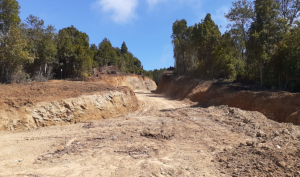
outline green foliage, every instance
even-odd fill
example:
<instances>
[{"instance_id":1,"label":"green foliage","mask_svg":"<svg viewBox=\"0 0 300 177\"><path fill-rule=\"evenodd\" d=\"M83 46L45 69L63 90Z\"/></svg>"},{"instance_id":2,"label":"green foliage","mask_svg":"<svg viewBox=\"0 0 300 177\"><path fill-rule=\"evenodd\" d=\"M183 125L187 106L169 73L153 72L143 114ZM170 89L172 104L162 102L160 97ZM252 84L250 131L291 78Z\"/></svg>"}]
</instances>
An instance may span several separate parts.
<instances>
[{"instance_id":1,"label":"green foliage","mask_svg":"<svg viewBox=\"0 0 300 177\"><path fill-rule=\"evenodd\" d=\"M121 48L121 53L124 54L128 53L128 49L126 44L127 43L123 42Z\"/></svg>"},{"instance_id":2,"label":"green foliage","mask_svg":"<svg viewBox=\"0 0 300 177\"><path fill-rule=\"evenodd\" d=\"M121 48L113 47L110 41L106 38L104 38L102 42L98 45L98 49L93 45L91 45L91 49L93 49L94 53L94 60L96 65L94 66L100 67L109 65L113 65L117 67L121 72L126 73L142 74L146 74L147 72L143 70L143 67L140 60L136 57L130 52L129 52L125 42L122 43Z\"/></svg>"},{"instance_id":3,"label":"green foliage","mask_svg":"<svg viewBox=\"0 0 300 177\"><path fill-rule=\"evenodd\" d=\"M166 71L166 68L164 68L160 69L159 70L157 69L151 70L147 72L147 76L154 80L157 85L158 85L164 72Z\"/></svg>"},{"instance_id":4,"label":"green foliage","mask_svg":"<svg viewBox=\"0 0 300 177\"><path fill-rule=\"evenodd\" d=\"M231 9L229 13L225 14L225 16L231 23L227 27L231 27L230 32L232 36L236 42L236 46L239 50L239 59L245 60L246 58L246 54L247 48L246 50L246 45L248 38L248 30L251 25L253 21L254 15L253 4L251 1L243 0L238 0L232 3L233 7Z\"/></svg>"},{"instance_id":5,"label":"green foliage","mask_svg":"<svg viewBox=\"0 0 300 177\"><path fill-rule=\"evenodd\" d=\"M217 25L213 21L210 14L208 14L202 22L190 27L187 27L187 22L184 20L176 20L173 24L173 33L171 37L174 48L174 54L176 73L180 75L194 75L199 77L212 78L216 76L216 73L213 66L213 52L216 46L221 35Z\"/></svg>"},{"instance_id":6,"label":"green foliage","mask_svg":"<svg viewBox=\"0 0 300 177\"><path fill-rule=\"evenodd\" d=\"M116 65L118 60L116 52L113 48L111 43L110 42L106 37L98 46L98 50L95 54L94 59L98 64L100 66L105 66L109 64L112 65Z\"/></svg>"},{"instance_id":7,"label":"green foliage","mask_svg":"<svg viewBox=\"0 0 300 177\"><path fill-rule=\"evenodd\" d=\"M20 17L19 16L19 11L20 7L18 1L14 0L1 0L0 3L0 9L2 9L2 13L0 13L0 20L3 21L2 32L5 36L11 30L17 27L21 21Z\"/></svg>"},{"instance_id":8,"label":"green foliage","mask_svg":"<svg viewBox=\"0 0 300 177\"><path fill-rule=\"evenodd\" d=\"M79 31L74 26L70 26L72 27L65 28L59 31L57 38L58 40L57 49L57 54L59 61L63 66L63 76L68 78L71 77L82 77L84 73L90 73L92 69L93 61L93 53L90 48L89 45L89 38L87 34Z\"/></svg>"},{"instance_id":9,"label":"green foliage","mask_svg":"<svg viewBox=\"0 0 300 177\"><path fill-rule=\"evenodd\" d=\"M16 72L17 68L21 66L26 60L28 56L28 53L24 50L26 45L26 41L25 40L21 38L21 33L19 29L17 28L13 28L11 29L10 29L6 36L2 37L0 43L1 43L0 48L0 63L2 64L1 73L1 81L3 82L8 81L6 82L11 82L11 78L12 74Z\"/></svg>"},{"instance_id":10,"label":"green foliage","mask_svg":"<svg viewBox=\"0 0 300 177\"><path fill-rule=\"evenodd\" d=\"M244 68L244 64L243 60L238 59L239 51L235 48L235 44L233 38L231 38L230 33L225 33L220 39L213 53L214 57L213 58L213 65L215 69L215 75L219 77L220 78L225 78L230 80L234 80L239 73L240 76L243 72Z\"/></svg>"},{"instance_id":11,"label":"green foliage","mask_svg":"<svg viewBox=\"0 0 300 177\"><path fill-rule=\"evenodd\" d=\"M114 47L106 37L97 47L95 44L89 44L89 36L85 33L80 31L73 26L61 29L57 34L55 27L51 25L45 27L43 19L30 14L23 23L20 23L19 11L20 7L16 0L0 0L0 22L1 20L0 29L0 82L21 82L29 76L37 81L46 81L56 74L56 78L60 78L62 72L63 78L78 78L85 79L92 74L92 68L110 65L115 65L121 71L125 73L148 74L143 68L141 61L130 52L129 52L125 42L123 42L121 48Z\"/></svg>"},{"instance_id":12,"label":"green foliage","mask_svg":"<svg viewBox=\"0 0 300 177\"><path fill-rule=\"evenodd\" d=\"M280 89L300 90L300 53L298 52L300 48L300 30L298 18L300 15L300 2L297 0L257 0L253 1L247 0L237 0L232 3L233 6L225 16L231 23L227 26L231 28L221 36L217 25L214 23L209 13L200 23L187 27L185 19L180 21L176 20L173 25L173 33L171 37L174 48L175 69L177 74L209 79L216 78L223 78L231 80L238 80L243 82L256 84L257 86L271 88L276 87Z\"/></svg>"}]
</instances>

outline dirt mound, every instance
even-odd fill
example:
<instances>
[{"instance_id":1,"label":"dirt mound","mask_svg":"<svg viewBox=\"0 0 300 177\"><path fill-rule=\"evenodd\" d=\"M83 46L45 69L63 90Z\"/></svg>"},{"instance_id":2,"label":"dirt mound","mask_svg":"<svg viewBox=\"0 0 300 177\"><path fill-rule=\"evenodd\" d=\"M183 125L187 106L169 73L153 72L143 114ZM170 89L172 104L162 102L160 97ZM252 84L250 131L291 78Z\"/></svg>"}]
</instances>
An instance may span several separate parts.
<instances>
[{"instance_id":1,"label":"dirt mound","mask_svg":"<svg viewBox=\"0 0 300 177\"><path fill-rule=\"evenodd\" d=\"M251 111L259 111L269 118L279 122L289 122L300 126L300 94L296 93L279 92L275 92L252 90L250 88L242 86L214 81L204 81L182 77L176 77L164 75L161 80L157 89L157 93L162 93L170 97L177 99L187 99L199 103L199 106L205 107L214 106L225 105Z\"/></svg>"}]
</instances>

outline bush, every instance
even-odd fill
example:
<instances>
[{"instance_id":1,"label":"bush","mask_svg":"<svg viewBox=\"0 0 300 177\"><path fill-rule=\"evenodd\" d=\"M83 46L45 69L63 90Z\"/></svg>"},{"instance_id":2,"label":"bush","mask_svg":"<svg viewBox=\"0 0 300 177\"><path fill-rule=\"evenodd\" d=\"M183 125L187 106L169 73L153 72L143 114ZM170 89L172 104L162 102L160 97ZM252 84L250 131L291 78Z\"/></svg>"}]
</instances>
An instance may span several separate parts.
<instances>
[{"instance_id":1,"label":"bush","mask_svg":"<svg viewBox=\"0 0 300 177\"><path fill-rule=\"evenodd\" d=\"M18 66L14 72L9 76L8 81L11 83L24 83L28 81L30 79L29 74L27 74L23 68L23 66Z\"/></svg>"},{"instance_id":2,"label":"bush","mask_svg":"<svg viewBox=\"0 0 300 177\"><path fill-rule=\"evenodd\" d=\"M38 70L34 76L33 75L33 80L39 82L45 82L53 78L53 74L54 75L52 71L52 67L49 67L46 73L44 74L43 72L39 71Z\"/></svg>"}]
</instances>

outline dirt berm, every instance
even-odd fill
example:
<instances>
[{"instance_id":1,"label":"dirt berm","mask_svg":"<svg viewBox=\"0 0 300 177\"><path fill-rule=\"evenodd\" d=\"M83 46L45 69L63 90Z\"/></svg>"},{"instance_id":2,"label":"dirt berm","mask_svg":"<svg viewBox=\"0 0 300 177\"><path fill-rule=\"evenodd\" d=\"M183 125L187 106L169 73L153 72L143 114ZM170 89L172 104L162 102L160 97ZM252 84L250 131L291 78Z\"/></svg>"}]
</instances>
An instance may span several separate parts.
<instances>
[{"instance_id":1,"label":"dirt berm","mask_svg":"<svg viewBox=\"0 0 300 177\"><path fill-rule=\"evenodd\" d=\"M234 107L250 111L257 111L262 113L270 119L280 122L292 123L300 126L300 94L298 93L279 92L271 91L262 91L251 89L250 87L242 86L237 84L220 82L218 81L205 81L183 77L176 77L168 75L164 75L161 80L156 91L158 93L162 93L169 97L176 99L188 99L194 102L198 102L199 106L206 107L212 106L227 105L230 107Z\"/></svg>"},{"instance_id":2,"label":"dirt berm","mask_svg":"<svg viewBox=\"0 0 300 177\"><path fill-rule=\"evenodd\" d=\"M156 85L152 80L142 76L128 75L126 76L104 76L100 79L90 79L86 82L68 81L51 81L43 83L39 83L35 82L22 85L15 84L11 85L0 85L0 130L28 130L33 128L54 125L63 125L75 123L93 119L104 119L136 111L139 107L139 102L135 94L131 89L155 89Z\"/></svg>"}]
</instances>

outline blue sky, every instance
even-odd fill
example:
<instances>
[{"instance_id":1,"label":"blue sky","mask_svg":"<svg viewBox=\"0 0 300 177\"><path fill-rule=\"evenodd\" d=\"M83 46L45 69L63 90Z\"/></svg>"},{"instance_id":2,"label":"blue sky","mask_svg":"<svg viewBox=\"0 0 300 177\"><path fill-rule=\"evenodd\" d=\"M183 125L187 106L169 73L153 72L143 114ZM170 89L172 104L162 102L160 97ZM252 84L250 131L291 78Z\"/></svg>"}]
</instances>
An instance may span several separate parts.
<instances>
[{"instance_id":1,"label":"blue sky","mask_svg":"<svg viewBox=\"0 0 300 177\"><path fill-rule=\"evenodd\" d=\"M176 19L186 19L189 26L199 22L204 18L207 13L211 13L215 23L222 26L221 31L224 32L228 23L223 14L228 12L231 6L231 0L83 0L18 0L21 7L20 14L22 21L31 14L39 17L44 20L46 25L53 24L57 30L73 25L79 30L88 34L90 38L90 43L95 43L97 46L105 37L109 39L114 47L120 47L123 41L125 41L129 50L138 58L140 59L146 70L158 69L165 67L173 66L174 62L173 55L173 48L171 43L172 25Z\"/></svg>"}]
</instances>

